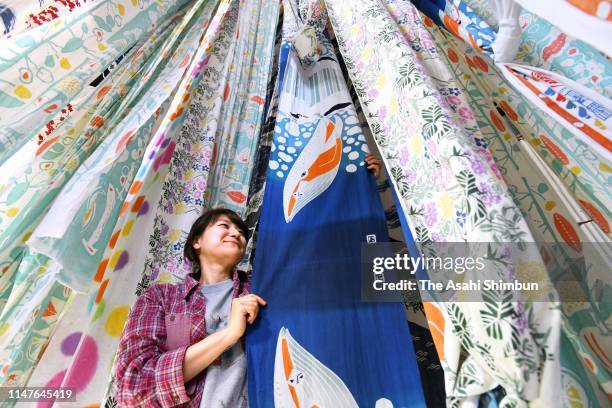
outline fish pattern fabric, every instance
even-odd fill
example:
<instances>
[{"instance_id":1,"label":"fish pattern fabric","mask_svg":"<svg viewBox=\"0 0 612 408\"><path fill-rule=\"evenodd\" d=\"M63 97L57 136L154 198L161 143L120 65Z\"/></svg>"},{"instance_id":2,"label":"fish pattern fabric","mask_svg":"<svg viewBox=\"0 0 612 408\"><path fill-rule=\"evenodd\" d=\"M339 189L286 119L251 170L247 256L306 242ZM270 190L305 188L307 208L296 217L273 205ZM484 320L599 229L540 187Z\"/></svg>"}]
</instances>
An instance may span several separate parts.
<instances>
[{"instance_id":1,"label":"fish pattern fabric","mask_svg":"<svg viewBox=\"0 0 612 408\"><path fill-rule=\"evenodd\" d=\"M334 406L349 407L358 407L358 406L350 391L339 377L299 344L291 335L288 329L282 327L279 332L274 363L274 407L292 406L292 402L296 406L305 406L330 407Z\"/></svg>"},{"instance_id":2,"label":"fish pattern fabric","mask_svg":"<svg viewBox=\"0 0 612 408\"><path fill-rule=\"evenodd\" d=\"M362 303L360 299L359 258L355 256L368 235L374 235L381 241L387 241L384 213L378 199L373 177L363 165L367 146L331 45L319 22L317 36L319 53L317 63L302 65L288 40L299 28L298 9L305 21L310 14L308 4L285 3L280 68L279 106L261 213L253 273L252 290L268 301L253 329L247 333L247 354L249 361L249 398L251 407L328 406L380 407L425 406L417 365L402 305Z\"/></svg>"}]
</instances>

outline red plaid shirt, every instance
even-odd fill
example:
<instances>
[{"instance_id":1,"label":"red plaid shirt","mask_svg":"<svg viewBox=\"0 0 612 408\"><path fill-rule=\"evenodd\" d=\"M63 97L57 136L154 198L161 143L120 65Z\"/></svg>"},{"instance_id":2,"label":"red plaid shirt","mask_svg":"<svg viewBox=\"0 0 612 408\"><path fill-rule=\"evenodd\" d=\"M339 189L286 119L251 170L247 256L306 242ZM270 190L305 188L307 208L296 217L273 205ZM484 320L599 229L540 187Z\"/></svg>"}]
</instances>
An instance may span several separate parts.
<instances>
[{"instance_id":1,"label":"red plaid shirt","mask_svg":"<svg viewBox=\"0 0 612 408\"><path fill-rule=\"evenodd\" d=\"M116 378L116 398L120 406L139 407L199 407L205 380L205 369L185 385L183 377L182 364L187 347L206 337L205 312L205 297L199 289L200 285L193 275L188 275L183 283L175 285L152 285L137 300L131 311L119 343L115 368ZM250 288L249 281L244 277L242 272L234 271L233 298L247 294Z\"/></svg>"}]
</instances>

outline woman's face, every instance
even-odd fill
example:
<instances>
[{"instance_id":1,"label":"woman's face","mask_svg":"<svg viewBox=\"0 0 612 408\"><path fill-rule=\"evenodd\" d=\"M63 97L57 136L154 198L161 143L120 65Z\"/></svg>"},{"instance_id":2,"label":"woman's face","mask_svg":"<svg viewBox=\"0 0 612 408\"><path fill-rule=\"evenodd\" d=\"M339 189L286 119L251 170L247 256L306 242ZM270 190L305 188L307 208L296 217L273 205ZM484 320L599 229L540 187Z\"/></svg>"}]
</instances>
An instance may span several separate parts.
<instances>
[{"instance_id":1,"label":"woman's face","mask_svg":"<svg viewBox=\"0 0 612 408\"><path fill-rule=\"evenodd\" d=\"M242 231L225 215L221 215L218 219L208 226L200 237L197 238L193 245L200 255L212 260L217 260L223 263L230 262L234 265L238 263L244 255L246 244L246 239Z\"/></svg>"}]
</instances>

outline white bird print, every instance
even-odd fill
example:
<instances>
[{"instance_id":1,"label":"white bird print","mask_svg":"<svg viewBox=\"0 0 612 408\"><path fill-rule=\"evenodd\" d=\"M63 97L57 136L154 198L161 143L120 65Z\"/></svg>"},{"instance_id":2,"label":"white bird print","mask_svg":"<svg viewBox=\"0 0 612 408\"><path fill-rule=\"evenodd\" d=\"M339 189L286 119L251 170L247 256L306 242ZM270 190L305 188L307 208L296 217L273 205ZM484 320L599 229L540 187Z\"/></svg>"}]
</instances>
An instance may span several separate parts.
<instances>
[{"instance_id":1,"label":"white bird print","mask_svg":"<svg viewBox=\"0 0 612 408\"><path fill-rule=\"evenodd\" d=\"M339 117L334 121L328 118L322 118L319 122L313 136L297 158L288 175L283 190L283 203L285 219L288 224L301 209L327 189L332 183L338 171L342 156L342 141L341 137L343 124Z\"/></svg>"},{"instance_id":2,"label":"white bird print","mask_svg":"<svg viewBox=\"0 0 612 408\"><path fill-rule=\"evenodd\" d=\"M358 406L351 393L341 379L333 372L325 366L293 339L288 329L282 327L279 333L276 352L274 376L274 396L276 408L293 408L354 407Z\"/></svg>"},{"instance_id":3,"label":"white bird print","mask_svg":"<svg viewBox=\"0 0 612 408\"><path fill-rule=\"evenodd\" d=\"M115 194L115 188L109 184L106 196L106 204L103 213L98 221L96 229L92 233L89 239L82 238L82 242L86 250L89 254L93 255L98 251L93 247L100 237L108 219L110 217L111 213L114 208L116 199ZM87 218L85 222L87 226L94 216L95 208L95 199L97 198L97 194L94 195L90 201L90 205L86 213Z\"/></svg>"},{"instance_id":4,"label":"white bird print","mask_svg":"<svg viewBox=\"0 0 612 408\"><path fill-rule=\"evenodd\" d=\"M358 404L345 384L335 373L324 365L298 343L291 335L288 329L282 327L278 336L275 360L274 379L274 402L276 408L357 408ZM380 398L376 403L375 408L393 408L391 401L385 398Z\"/></svg>"}]
</instances>

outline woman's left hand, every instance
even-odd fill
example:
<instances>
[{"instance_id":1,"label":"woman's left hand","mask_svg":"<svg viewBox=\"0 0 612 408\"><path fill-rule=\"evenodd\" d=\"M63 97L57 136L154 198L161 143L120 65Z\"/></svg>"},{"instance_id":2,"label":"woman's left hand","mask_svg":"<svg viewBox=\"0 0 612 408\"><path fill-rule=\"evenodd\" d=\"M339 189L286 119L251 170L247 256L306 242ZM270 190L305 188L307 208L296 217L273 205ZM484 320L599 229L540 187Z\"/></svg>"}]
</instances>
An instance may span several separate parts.
<instances>
[{"instance_id":1,"label":"woman's left hand","mask_svg":"<svg viewBox=\"0 0 612 408\"><path fill-rule=\"evenodd\" d=\"M378 179L380 175L381 161L380 159L375 156L371 154L368 154L365 158L365 162L367 166L368 170L372 171L375 177Z\"/></svg>"}]
</instances>

